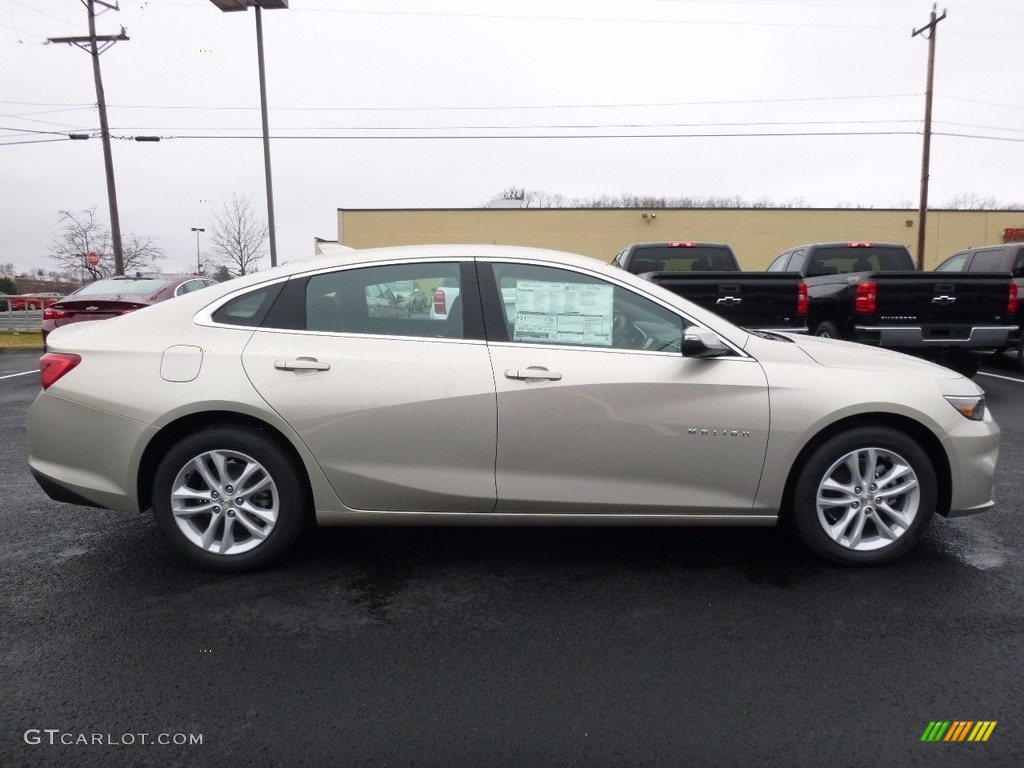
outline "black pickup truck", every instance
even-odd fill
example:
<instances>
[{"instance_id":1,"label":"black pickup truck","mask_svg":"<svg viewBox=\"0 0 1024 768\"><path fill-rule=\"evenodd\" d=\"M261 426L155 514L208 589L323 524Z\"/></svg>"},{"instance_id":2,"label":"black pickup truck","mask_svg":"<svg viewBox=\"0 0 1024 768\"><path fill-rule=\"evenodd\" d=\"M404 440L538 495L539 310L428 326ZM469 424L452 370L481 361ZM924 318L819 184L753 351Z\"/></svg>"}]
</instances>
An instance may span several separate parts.
<instances>
[{"instance_id":1,"label":"black pickup truck","mask_svg":"<svg viewBox=\"0 0 1024 768\"><path fill-rule=\"evenodd\" d=\"M674 241L631 244L616 255L611 264L657 284L745 328L793 332L806 331L807 289L799 274L742 272L732 249L724 243Z\"/></svg>"},{"instance_id":2,"label":"black pickup truck","mask_svg":"<svg viewBox=\"0 0 1024 768\"><path fill-rule=\"evenodd\" d=\"M946 274L918 272L906 245L887 243L849 242L808 244L792 248L779 255L768 268L769 272L798 272L803 275L809 292L808 326L814 335L851 340L902 351L939 362L964 374L974 376L982 361L982 355L1006 347L1016 332L1017 293L1008 273Z\"/></svg>"},{"instance_id":3,"label":"black pickup truck","mask_svg":"<svg viewBox=\"0 0 1024 768\"><path fill-rule=\"evenodd\" d=\"M935 271L941 273L1005 272L1011 275L1019 296L1024 295L1024 243L1008 243L1008 244L974 247L955 253L940 264ZM1017 348L1019 365L1024 368L1024 302L1019 301L1016 319L1018 329L1011 338L1009 346Z\"/></svg>"}]
</instances>

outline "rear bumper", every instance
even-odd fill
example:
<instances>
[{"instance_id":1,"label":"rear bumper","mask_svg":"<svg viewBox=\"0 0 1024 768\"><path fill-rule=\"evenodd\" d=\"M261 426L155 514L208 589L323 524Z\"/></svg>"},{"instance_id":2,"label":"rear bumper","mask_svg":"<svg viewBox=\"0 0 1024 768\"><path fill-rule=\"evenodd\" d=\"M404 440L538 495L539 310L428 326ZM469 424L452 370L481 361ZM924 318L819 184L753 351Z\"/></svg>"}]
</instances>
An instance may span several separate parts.
<instances>
[{"instance_id":1,"label":"rear bumper","mask_svg":"<svg viewBox=\"0 0 1024 768\"><path fill-rule=\"evenodd\" d=\"M911 326L874 326L856 325L855 336L858 342L890 348L926 348L953 347L978 350L991 349L998 349L1006 346L1017 331L1018 326L937 326L933 327Z\"/></svg>"},{"instance_id":2,"label":"rear bumper","mask_svg":"<svg viewBox=\"0 0 1024 768\"><path fill-rule=\"evenodd\" d=\"M121 511L138 512L137 476L142 449L156 431L152 426L90 406L84 405L44 391L40 393L27 412L30 449L29 464L32 474L43 490L54 500Z\"/></svg>"}]
</instances>

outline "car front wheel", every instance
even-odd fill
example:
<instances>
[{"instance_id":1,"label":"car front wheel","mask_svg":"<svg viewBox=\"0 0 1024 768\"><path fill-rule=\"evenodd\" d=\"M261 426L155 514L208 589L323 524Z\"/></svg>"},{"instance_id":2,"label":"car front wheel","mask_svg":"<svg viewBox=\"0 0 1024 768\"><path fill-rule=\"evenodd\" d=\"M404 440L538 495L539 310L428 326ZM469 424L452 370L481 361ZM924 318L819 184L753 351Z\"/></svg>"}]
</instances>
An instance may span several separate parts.
<instances>
[{"instance_id":1,"label":"car front wheel","mask_svg":"<svg viewBox=\"0 0 1024 768\"><path fill-rule=\"evenodd\" d=\"M930 458L920 445L902 433L891 428L878 426L852 429L830 438L816 449L800 473L794 489L792 519L797 534L812 551L829 560L847 565L879 565L894 561L912 548L928 526L936 506L936 474Z\"/></svg>"},{"instance_id":2,"label":"car front wheel","mask_svg":"<svg viewBox=\"0 0 1024 768\"><path fill-rule=\"evenodd\" d=\"M281 556L295 542L308 518L309 503L301 465L261 431L230 426L214 426L189 435L173 446L160 463L155 474L153 490L154 513L159 526L174 548L191 561L215 570L232 572L251 570L266 566Z\"/></svg>"}]
</instances>

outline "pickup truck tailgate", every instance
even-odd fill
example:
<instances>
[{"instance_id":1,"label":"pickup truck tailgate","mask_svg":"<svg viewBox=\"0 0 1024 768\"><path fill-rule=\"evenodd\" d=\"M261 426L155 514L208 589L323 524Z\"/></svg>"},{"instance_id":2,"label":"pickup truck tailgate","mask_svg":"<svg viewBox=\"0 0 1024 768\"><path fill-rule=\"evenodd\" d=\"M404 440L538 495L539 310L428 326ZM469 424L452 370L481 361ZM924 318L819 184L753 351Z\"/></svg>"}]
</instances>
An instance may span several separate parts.
<instances>
[{"instance_id":1,"label":"pickup truck tailgate","mask_svg":"<svg viewBox=\"0 0 1024 768\"><path fill-rule=\"evenodd\" d=\"M1012 324L1015 320L1007 313L1011 280L1009 274L989 273L960 274L950 277L929 273L907 272L874 273L870 278L877 283L877 307L875 316L880 324L895 320L905 322L912 319L921 323L951 326L960 325L977 325L981 320L995 324Z\"/></svg>"},{"instance_id":2,"label":"pickup truck tailgate","mask_svg":"<svg viewBox=\"0 0 1024 768\"><path fill-rule=\"evenodd\" d=\"M671 272L655 272L644 275L653 282L697 304L721 315L735 324L744 327L798 330L805 327L805 316L797 313L802 279L798 273L704 272L677 273Z\"/></svg>"}]
</instances>

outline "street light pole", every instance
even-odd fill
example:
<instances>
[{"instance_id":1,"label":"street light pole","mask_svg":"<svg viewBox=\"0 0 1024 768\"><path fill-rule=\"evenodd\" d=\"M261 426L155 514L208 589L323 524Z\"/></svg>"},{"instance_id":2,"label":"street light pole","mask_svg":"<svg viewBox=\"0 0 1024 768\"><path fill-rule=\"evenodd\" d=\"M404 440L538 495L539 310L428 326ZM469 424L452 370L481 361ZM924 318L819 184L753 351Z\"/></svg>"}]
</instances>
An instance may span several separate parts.
<instances>
[{"instance_id":1,"label":"street light pole","mask_svg":"<svg viewBox=\"0 0 1024 768\"><path fill-rule=\"evenodd\" d=\"M200 253L200 233L205 232L204 228L191 227L191 231L196 232L197 250L197 274L202 274L202 267Z\"/></svg>"},{"instance_id":2,"label":"street light pole","mask_svg":"<svg viewBox=\"0 0 1024 768\"><path fill-rule=\"evenodd\" d=\"M271 266L277 266L276 228L275 223L271 167L266 86L262 26L262 9L288 9L288 0L209 0L223 12L244 11L250 6L255 7L258 63L258 71L261 101L261 112L268 218L268 230Z\"/></svg>"}]
</instances>

